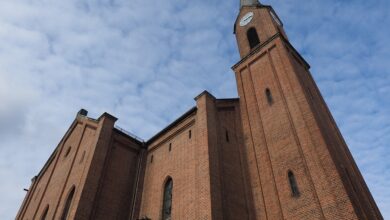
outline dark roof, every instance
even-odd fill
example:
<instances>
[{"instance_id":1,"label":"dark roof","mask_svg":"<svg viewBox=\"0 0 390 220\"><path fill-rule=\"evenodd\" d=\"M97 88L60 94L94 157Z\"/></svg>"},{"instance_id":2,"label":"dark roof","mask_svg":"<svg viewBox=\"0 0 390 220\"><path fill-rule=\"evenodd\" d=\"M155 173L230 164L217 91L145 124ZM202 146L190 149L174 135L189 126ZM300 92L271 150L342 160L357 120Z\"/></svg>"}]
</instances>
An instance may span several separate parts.
<instances>
[{"instance_id":1,"label":"dark roof","mask_svg":"<svg viewBox=\"0 0 390 220\"><path fill-rule=\"evenodd\" d=\"M178 124L189 116L195 112L196 112L197 108L198 107L194 107L192 108L186 112L185 113L170 124L155 135L149 139L146 143L146 145L148 145L154 141L165 133L172 128Z\"/></svg>"},{"instance_id":2,"label":"dark roof","mask_svg":"<svg viewBox=\"0 0 390 220\"><path fill-rule=\"evenodd\" d=\"M114 131L115 131L119 134L125 136L125 137L130 139L134 141L134 142L138 144L142 147L143 147L145 142L141 138L130 132L125 130L124 129L120 127L115 125L114 127Z\"/></svg>"}]
</instances>

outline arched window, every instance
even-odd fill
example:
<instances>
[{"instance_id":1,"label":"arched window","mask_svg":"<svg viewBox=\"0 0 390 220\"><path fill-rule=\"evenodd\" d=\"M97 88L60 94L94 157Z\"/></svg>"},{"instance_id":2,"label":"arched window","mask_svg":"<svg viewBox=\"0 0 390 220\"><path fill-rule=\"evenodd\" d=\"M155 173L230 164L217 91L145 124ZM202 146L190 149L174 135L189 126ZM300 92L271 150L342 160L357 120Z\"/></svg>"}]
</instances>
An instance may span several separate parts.
<instances>
[{"instance_id":1,"label":"arched window","mask_svg":"<svg viewBox=\"0 0 390 220\"><path fill-rule=\"evenodd\" d=\"M300 193L299 192L296 180L294 175L292 171L290 169L288 172L288 177L293 198L294 197L298 197Z\"/></svg>"},{"instance_id":2,"label":"arched window","mask_svg":"<svg viewBox=\"0 0 390 220\"><path fill-rule=\"evenodd\" d=\"M164 186L163 204L162 215L162 220L171 220L172 201L172 196L173 182L171 178L169 177L166 182Z\"/></svg>"},{"instance_id":3,"label":"arched window","mask_svg":"<svg viewBox=\"0 0 390 220\"><path fill-rule=\"evenodd\" d=\"M271 92L269 88L266 88L265 92L268 104L272 105L271 104L273 103L273 100Z\"/></svg>"},{"instance_id":4,"label":"arched window","mask_svg":"<svg viewBox=\"0 0 390 220\"><path fill-rule=\"evenodd\" d=\"M252 27L253 28L250 28L247 32L247 36L249 43L251 49L252 49L257 46L257 45L261 43L260 42L256 29Z\"/></svg>"},{"instance_id":5,"label":"arched window","mask_svg":"<svg viewBox=\"0 0 390 220\"><path fill-rule=\"evenodd\" d=\"M67 198L65 202L65 203L61 217L61 220L66 220L68 216L69 212L69 211L71 204L74 194L75 190L75 186L72 186L72 187L69 193L68 194Z\"/></svg>"},{"instance_id":6,"label":"arched window","mask_svg":"<svg viewBox=\"0 0 390 220\"><path fill-rule=\"evenodd\" d=\"M43 213L40 219L43 220L45 220L47 216L49 208L49 205L47 205L46 208L45 208Z\"/></svg>"}]
</instances>

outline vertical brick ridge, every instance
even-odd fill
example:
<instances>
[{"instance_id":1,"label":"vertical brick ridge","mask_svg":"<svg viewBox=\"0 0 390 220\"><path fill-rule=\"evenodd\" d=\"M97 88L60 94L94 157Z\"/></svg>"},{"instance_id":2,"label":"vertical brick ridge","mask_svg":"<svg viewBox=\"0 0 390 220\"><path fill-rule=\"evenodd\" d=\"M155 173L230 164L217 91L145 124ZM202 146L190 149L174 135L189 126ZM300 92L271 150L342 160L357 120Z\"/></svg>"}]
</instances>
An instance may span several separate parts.
<instances>
[{"instance_id":1,"label":"vertical brick ridge","mask_svg":"<svg viewBox=\"0 0 390 220\"><path fill-rule=\"evenodd\" d=\"M45 187L44 188L42 195L38 203L38 205L36 211L34 212L33 219L36 217L38 211L40 210L41 204L45 194L48 187L51 182L53 174L57 167L58 161L60 160L60 156L61 156L63 151L65 147L66 139L70 136L66 137L62 143L61 148L60 146L60 151L57 153L56 158L54 165L54 167L51 173L48 181ZM78 120L76 120L75 127L72 128L74 129L78 123ZM72 134L71 133L70 131L68 135ZM84 124L83 128L84 130L84 126L85 126ZM81 121L80 121L81 123L83 122ZM57 204L56 204L57 206L59 205ZM65 188L65 183L64 186Z\"/></svg>"},{"instance_id":2,"label":"vertical brick ridge","mask_svg":"<svg viewBox=\"0 0 390 220\"><path fill-rule=\"evenodd\" d=\"M268 220L267 208L265 204L264 195L262 184L263 184L261 179L259 165L255 145L254 146L253 136L245 133L252 134L252 129L250 125L250 121L249 114L247 106L247 99L245 93L243 90L244 86L241 73L241 69L236 75L237 86L240 96L240 106L241 110L240 111L242 115L241 118L241 124L244 135L243 146L245 150L245 155L247 160L246 162L248 169L250 190L249 190L252 195L254 208L254 212L255 216L264 218ZM254 193L255 187L255 186L259 184L261 197L259 200L256 195L259 193ZM253 157L255 161L251 163L250 157ZM257 180L259 183L253 182ZM263 211L258 209L264 209L264 213Z\"/></svg>"},{"instance_id":3,"label":"vertical brick ridge","mask_svg":"<svg viewBox=\"0 0 390 220\"><path fill-rule=\"evenodd\" d=\"M240 103L239 103L235 106L236 110L235 112L236 116L236 120L234 122L237 132L236 130L235 135L238 145L239 155L240 159L240 163L242 171L242 177L244 184L245 195L245 199L248 215L248 219L255 219L255 210L253 198L251 191L250 184L249 173L248 169L249 169L247 162L248 161L246 149L245 151L245 144L243 138L243 129L241 123L242 119L241 116L241 112ZM264 198L262 197L263 198L263 202L264 202ZM266 212L265 215L266 217Z\"/></svg>"},{"instance_id":4,"label":"vertical brick ridge","mask_svg":"<svg viewBox=\"0 0 390 220\"><path fill-rule=\"evenodd\" d=\"M269 59L274 77L276 78L276 82L280 91L285 109L288 116L289 125L290 125L294 138L298 148L299 153L304 163L305 171L309 173L308 178L310 183L314 189L313 193L315 197L315 199L319 206L321 207L321 203L316 189L315 190L315 185L314 183L312 174L309 168L307 160L309 159L305 157L305 156L303 151L301 142L298 136L298 134L296 126L294 123L293 118L290 107L285 95L285 91L284 91L279 78L277 70L275 69L275 65L273 59L271 55L271 50L277 50L278 55L280 58L279 47L281 46L277 46L268 50L267 54L268 54ZM320 212L323 219L325 219L325 216L322 208L320 208ZM285 65L282 65L283 69L284 69L284 73L288 73L287 72L285 68ZM293 92L292 96L296 99L295 95ZM286 87L290 86L291 88L291 85L283 85ZM274 49L277 48L279 49Z\"/></svg>"},{"instance_id":5,"label":"vertical brick ridge","mask_svg":"<svg viewBox=\"0 0 390 220\"><path fill-rule=\"evenodd\" d=\"M308 73L302 75L302 71L306 71L302 66L298 66L293 62L294 58L285 50L280 47L278 51L280 57L286 57L281 61L287 63L291 66L283 65L288 76L288 80L290 88L294 88L293 83L294 79L300 86L298 89L294 90L294 95L295 101L294 105L298 107L300 114L296 117L301 117L304 122L305 127L308 128L305 131L308 135L312 146L303 149L308 160L312 165L308 167L314 171L310 174L317 180L314 183L317 192L320 196L319 197L321 204L323 210L329 210L328 203L332 204L335 209L331 212L327 211L326 214L327 218L332 218L337 212L339 217L343 216L345 217L349 216L338 200L346 193L341 192L335 193L339 187L337 189L336 183L341 184L338 179L333 178L330 180L325 167L326 165L320 158L318 147L326 145L325 138L322 133L313 133L313 131L310 127L310 120L316 120L315 115L315 110L310 111L312 104L310 104L310 95L305 91L305 87L302 80L304 76L311 75ZM299 101L296 94L298 91L304 93L305 101ZM317 151L313 151L316 141L322 141L322 144L317 146ZM314 134L320 135L321 139L314 140ZM328 151L326 151L329 159L331 159ZM337 169L332 163L333 169ZM286 70L289 66L290 71ZM289 47L289 44L284 46ZM319 171L315 171L316 168ZM299 67L301 71L298 68Z\"/></svg>"},{"instance_id":6,"label":"vertical brick ridge","mask_svg":"<svg viewBox=\"0 0 390 220\"><path fill-rule=\"evenodd\" d=\"M140 214L141 205L143 188L145 170L146 166L147 158L147 150L145 149L141 149L139 153L139 165L137 168L137 178L133 193L134 195L132 207L130 209L130 220L136 219L137 217L141 217Z\"/></svg>"},{"instance_id":7,"label":"vertical brick ridge","mask_svg":"<svg viewBox=\"0 0 390 220\"><path fill-rule=\"evenodd\" d=\"M196 150L196 160L197 166L196 175L197 189L196 199L198 207L197 219L201 220L206 219L222 219L221 185L219 173L220 168L219 167L216 130L215 123L215 98L208 93L203 93L196 99L198 108L197 117L197 123L198 123L196 135L198 146Z\"/></svg>"},{"instance_id":8,"label":"vertical brick ridge","mask_svg":"<svg viewBox=\"0 0 390 220\"><path fill-rule=\"evenodd\" d=\"M217 99L216 102L217 117L218 143L219 163L220 167L221 185L223 213L223 219L229 220L240 219L247 220L253 218L253 213L250 218L250 212L254 209L249 210L249 205L250 203L247 190L248 190L245 172L242 161L242 154L241 149L243 146L241 140L238 139L238 136L242 136L242 129L236 125L241 123L239 117L238 100L229 100Z\"/></svg>"},{"instance_id":9,"label":"vertical brick ridge","mask_svg":"<svg viewBox=\"0 0 390 220\"><path fill-rule=\"evenodd\" d=\"M254 87L251 75L252 75L250 68L247 68L245 73L247 81L242 80L242 86L241 97L244 97L244 106L248 119L244 124L244 127L247 122L248 129L246 135L249 136L253 144L253 150L256 163L256 168L258 171L257 175L260 180L260 188L263 193L264 206L266 213L268 219L274 218L283 219L283 215L277 189L276 190L275 178L273 172L272 164L265 137L264 131L262 125L260 113L256 103L256 99L254 91ZM244 76L244 72L240 71L240 76ZM247 99L251 96L253 96L251 100ZM260 135L261 139L259 140L258 132ZM258 157L264 159L259 161ZM255 194L257 189L253 188ZM266 180L263 184L263 177ZM245 83L248 86L244 86Z\"/></svg>"},{"instance_id":10,"label":"vertical brick ridge","mask_svg":"<svg viewBox=\"0 0 390 220\"><path fill-rule=\"evenodd\" d=\"M78 218L78 216L88 217L93 216L94 210L97 203L91 201L95 201L97 198L100 185L104 168L104 166L107 155L112 137L113 130L116 119L112 119L111 117L106 117L102 116L99 120L99 125L97 133L95 143L93 143L94 148L92 152L92 157L87 175L85 177L84 182L82 186L83 188L82 192L80 196L80 201L75 214L75 218Z\"/></svg>"},{"instance_id":11,"label":"vertical brick ridge","mask_svg":"<svg viewBox=\"0 0 390 220\"><path fill-rule=\"evenodd\" d=\"M213 99L212 112L208 117L208 126L210 129L208 133L209 143L209 156L210 172L211 176L217 176L211 179L212 193L212 204L217 203L216 206L220 205L219 212L213 208L213 219L229 219L228 217L227 211L224 211L224 208L227 207L227 202L223 192L225 191L226 185L224 180L225 176L223 164L224 158L222 146L223 147L219 132L221 122L218 113L216 99Z\"/></svg>"},{"instance_id":12,"label":"vertical brick ridge","mask_svg":"<svg viewBox=\"0 0 390 220\"><path fill-rule=\"evenodd\" d=\"M253 92L254 98L256 102L253 104L255 104L256 114L258 115L260 130L261 133L264 138L264 146L269 164L270 173L272 177L272 181L273 189L274 189L277 196L276 197L278 205L278 209L274 210L276 211L280 211L281 219L285 219L282 206L280 199L280 193L276 184L275 173L274 167L269 150L269 146L265 133L264 126L263 122L258 103L259 98L257 96L255 90L255 86L253 80L251 69L248 67L249 74L249 78L250 82L248 86L250 87ZM269 51L267 51L264 56L268 56ZM250 135L253 137L253 134ZM267 200L266 203L267 205Z\"/></svg>"},{"instance_id":13,"label":"vertical brick ridge","mask_svg":"<svg viewBox=\"0 0 390 220\"><path fill-rule=\"evenodd\" d=\"M67 175L66 173L66 178L62 188L61 191L60 198L59 196L58 201L56 204L53 216L56 216L56 214L58 211L60 202L62 201L63 196L68 194L68 192L66 190L67 185L69 178L69 177L74 166L75 161L77 157L80 147L81 142L84 136L84 135L86 128L86 124L83 124L82 131L82 132L77 142L77 144L76 151L71 163L70 170L69 168ZM76 186L75 194L79 191L78 186ZM71 206L75 206L75 203L72 203ZM71 207L70 206L70 211L71 209Z\"/></svg>"},{"instance_id":14,"label":"vertical brick ridge","mask_svg":"<svg viewBox=\"0 0 390 220\"><path fill-rule=\"evenodd\" d=\"M114 141L112 135L106 149L107 150L104 157L104 160L103 160L99 162L103 165L102 168L101 172L99 173L100 177L97 183L97 189L94 197L94 201L99 201L101 197L103 188L104 181L106 177L108 168L110 163L110 160L109 160L112 154L112 146ZM91 219L96 219L97 217L97 212L99 207L99 203L98 202L94 202L90 216Z\"/></svg>"}]
</instances>

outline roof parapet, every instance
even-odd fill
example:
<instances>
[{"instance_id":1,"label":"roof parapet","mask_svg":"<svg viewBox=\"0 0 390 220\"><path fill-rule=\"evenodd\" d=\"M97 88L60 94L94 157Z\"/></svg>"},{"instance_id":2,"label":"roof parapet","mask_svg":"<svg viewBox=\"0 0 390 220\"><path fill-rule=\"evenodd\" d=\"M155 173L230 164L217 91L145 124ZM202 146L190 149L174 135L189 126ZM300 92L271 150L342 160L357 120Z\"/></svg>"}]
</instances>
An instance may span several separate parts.
<instances>
[{"instance_id":1,"label":"roof parapet","mask_svg":"<svg viewBox=\"0 0 390 220\"><path fill-rule=\"evenodd\" d=\"M257 0L240 0L240 8L244 6L253 6L258 5L261 3Z\"/></svg>"},{"instance_id":2,"label":"roof parapet","mask_svg":"<svg viewBox=\"0 0 390 220\"><path fill-rule=\"evenodd\" d=\"M77 114L77 116L82 116L86 117L88 115L88 111L82 108L82 109L79 110Z\"/></svg>"},{"instance_id":3,"label":"roof parapet","mask_svg":"<svg viewBox=\"0 0 390 220\"><path fill-rule=\"evenodd\" d=\"M202 92L193 99L196 101L202 96L205 95L212 97L214 99L216 99L211 93L206 90L205 90Z\"/></svg>"}]
</instances>

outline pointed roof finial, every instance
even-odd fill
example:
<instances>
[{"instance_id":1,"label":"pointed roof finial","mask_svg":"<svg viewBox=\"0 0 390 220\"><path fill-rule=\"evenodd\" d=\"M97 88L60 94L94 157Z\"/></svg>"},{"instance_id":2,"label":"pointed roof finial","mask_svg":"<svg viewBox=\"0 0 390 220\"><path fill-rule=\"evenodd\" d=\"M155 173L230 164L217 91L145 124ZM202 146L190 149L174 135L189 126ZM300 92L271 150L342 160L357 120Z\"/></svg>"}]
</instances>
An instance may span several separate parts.
<instances>
[{"instance_id":1,"label":"pointed roof finial","mask_svg":"<svg viewBox=\"0 0 390 220\"><path fill-rule=\"evenodd\" d=\"M240 8L244 6L251 6L260 4L258 0L240 0Z\"/></svg>"}]
</instances>

